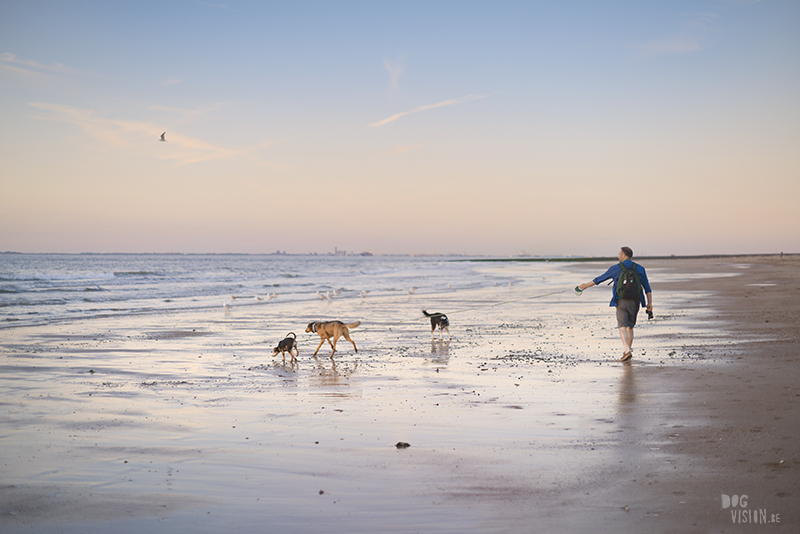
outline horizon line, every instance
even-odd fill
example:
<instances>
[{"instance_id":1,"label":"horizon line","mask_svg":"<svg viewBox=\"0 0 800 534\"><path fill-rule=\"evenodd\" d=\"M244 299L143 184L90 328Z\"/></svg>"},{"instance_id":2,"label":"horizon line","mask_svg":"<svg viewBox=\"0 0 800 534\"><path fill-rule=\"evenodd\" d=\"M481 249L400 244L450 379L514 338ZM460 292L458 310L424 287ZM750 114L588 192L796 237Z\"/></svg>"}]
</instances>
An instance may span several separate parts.
<instances>
[{"instance_id":1,"label":"horizon line","mask_svg":"<svg viewBox=\"0 0 800 534\"><path fill-rule=\"evenodd\" d=\"M75 256L102 255L107 256L112 255L175 256L318 256L345 257L379 257L394 256L417 257L452 257L475 258L484 261L595 261L617 260L617 256L567 255L545 255L517 254L511 255L468 253L375 253L369 252L338 254L334 252L307 252L291 253L283 251L265 252L84 252L24 252L8 251L0 251L0 255L70 255ZM666 259L700 259L707 258L793 256L800 256L800 252L742 252L738 253L677 254L668 254L638 255L635 259L661 260Z\"/></svg>"}]
</instances>

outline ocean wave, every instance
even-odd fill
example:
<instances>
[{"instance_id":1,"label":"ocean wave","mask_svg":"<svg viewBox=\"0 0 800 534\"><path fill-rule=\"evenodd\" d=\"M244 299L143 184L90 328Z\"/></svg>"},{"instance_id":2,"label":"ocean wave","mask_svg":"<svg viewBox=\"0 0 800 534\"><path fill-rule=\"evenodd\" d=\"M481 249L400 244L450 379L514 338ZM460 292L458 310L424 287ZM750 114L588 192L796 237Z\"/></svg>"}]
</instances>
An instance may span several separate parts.
<instances>
[{"instance_id":1,"label":"ocean wave","mask_svg":"<svg viewBox=\"0 0 800 534\"><path fill-rule=\"evenodd\" d=\"M71 273L52 272L48 273L33 273L7 274L0 278L0 282L47 282L70 281L103 280L110 280L114 278L114 273L110 272L82 273Z\"/></svg>"},{"instance_id":2,"label":"ocean wave","mask_svg":"<svg viewBox=\"0 0 800 534\"><path fill-rule=\"evenodd\" d=\"M5 302L0 302L0 308L26 307L27 306L64 306L69 301L62 299L45 299L43 300L21 300Z\"/></svg>"},{"instance_id":3,"label":"ocean wave","mask_svg":"<svg viewBox=\"0 0 800 534\"><path fill-rule=\"evenodd\" d=\"M376 269L372 270L362 270L358 272L358 274L368 276L373 276L380 275L398 273L403 271L400 269Z\"/></svg>"}]
</instances>

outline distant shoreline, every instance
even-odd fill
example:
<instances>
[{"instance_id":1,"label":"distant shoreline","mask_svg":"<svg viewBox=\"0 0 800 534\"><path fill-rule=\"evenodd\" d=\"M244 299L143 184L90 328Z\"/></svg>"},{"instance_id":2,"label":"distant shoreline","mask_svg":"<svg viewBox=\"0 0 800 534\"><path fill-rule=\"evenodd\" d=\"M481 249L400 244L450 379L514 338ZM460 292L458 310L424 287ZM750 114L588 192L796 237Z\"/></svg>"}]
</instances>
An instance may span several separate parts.
<instances>
[{"instance_id":1,"label":"distant shoreline","mask_svg":"<svg viewBox=\"0 0 800 534\"><path fill-rule=\"evenodd\" d=\"M698 255L680 255L658 256L635 256L634 261L663 260L690 260L745 258L764 258L771 257L775 258L800 256L800 253L772 253L768 254L750 253L748 254L720 254ZM611 261L618 262L618 257L607 257L538 257L530 258L526 257L504 258L476 258L462 261L509 262L580 262Z\"/></svg>"}]
</instances>

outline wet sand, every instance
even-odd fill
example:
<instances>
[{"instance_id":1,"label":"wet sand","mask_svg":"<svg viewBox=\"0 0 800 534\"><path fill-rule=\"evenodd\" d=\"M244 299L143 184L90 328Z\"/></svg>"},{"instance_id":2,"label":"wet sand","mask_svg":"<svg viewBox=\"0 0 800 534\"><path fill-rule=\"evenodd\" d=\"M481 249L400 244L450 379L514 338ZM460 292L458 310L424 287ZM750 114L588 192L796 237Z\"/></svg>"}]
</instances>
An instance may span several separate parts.
<instances>
[{"instance_id":1,"label":"wet sand","mask_svg":"<svg viewBox=\"0 0 800 534\"><path fill-rule=\"evenodd\" d=\"M144 316L0 331L0 466L0 530L10 532L523 532L796 532L800 523L799 429L800 375L800 257L790 256L644 261L654 289L656 319L649 322L641 315L631 364L617 363L621 350L606 287L594 288L577 297L568 290L549 296L534 283L447 295L237 306L232 310ZM318 339L302 331L306 322L331 318L363 321L352 333L360 352L341 342L332 362L326 345L312 358ZM431 340L422 307L450 314L452 340ZM295 365L272 356L272 348L288 330L298 333L301 357ZM607 264L571 264L576 284L603 272ZM722 508L722 495L747 495L746 506ZM733 523L733 518L754 517L769 524Z\"/></svg>"}]
</instances>

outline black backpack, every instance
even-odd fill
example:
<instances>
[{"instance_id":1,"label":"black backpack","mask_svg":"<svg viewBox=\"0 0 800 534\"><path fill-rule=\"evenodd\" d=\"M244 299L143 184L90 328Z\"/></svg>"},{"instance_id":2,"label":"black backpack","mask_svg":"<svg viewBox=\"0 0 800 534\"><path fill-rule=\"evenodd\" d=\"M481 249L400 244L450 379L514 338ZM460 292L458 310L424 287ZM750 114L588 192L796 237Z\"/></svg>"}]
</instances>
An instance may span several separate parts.
<instances>
[{"instance_id":1,"label":"black backpack","mask_svg":"<svg viewBox=\"0 0 800 534\"><path fill-rule=\"evenodd\" d=\"M640 301L642 286L640 276L636 269L636 264L633 262L631 269L626 267L620 262L621 273L617 283L616 292L616 299L620 299Z\"/></svg>"}]
</instances>

